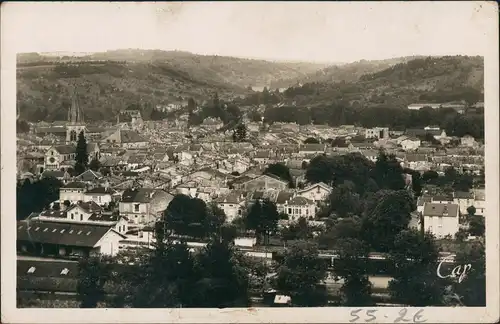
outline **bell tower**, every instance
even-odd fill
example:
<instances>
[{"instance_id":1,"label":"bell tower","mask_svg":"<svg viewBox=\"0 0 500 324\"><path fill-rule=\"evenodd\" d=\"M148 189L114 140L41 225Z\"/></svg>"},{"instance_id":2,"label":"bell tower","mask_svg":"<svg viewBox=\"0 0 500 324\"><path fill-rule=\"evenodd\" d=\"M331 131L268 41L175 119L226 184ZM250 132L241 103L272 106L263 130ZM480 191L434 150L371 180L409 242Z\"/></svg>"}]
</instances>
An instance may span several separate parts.
<instances>
[{"instance_id":1,"label":"bell tower","mask_svg":"<svg viewBox=\"0 0 500 324\"><path fill-rule=\"evenodd\" d=\"M79 133L83 131L84 135L86 135L86 127L84 121L84 117L83 112L80 107L76 91L73 94L71 107L68 112L68 122L66 128L66 143L73 143L77 141Z\"/></svg>"}]
</instances>

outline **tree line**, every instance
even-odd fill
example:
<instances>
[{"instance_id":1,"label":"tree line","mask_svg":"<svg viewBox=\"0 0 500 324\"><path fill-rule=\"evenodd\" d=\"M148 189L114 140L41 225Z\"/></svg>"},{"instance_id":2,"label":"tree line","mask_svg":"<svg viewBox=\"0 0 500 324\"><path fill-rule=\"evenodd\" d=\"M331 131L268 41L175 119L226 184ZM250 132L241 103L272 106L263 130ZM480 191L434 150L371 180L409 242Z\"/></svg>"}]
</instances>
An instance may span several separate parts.
<instances>
[{"instance_id":1,"label":"tree line","mask_svg":"<svg viewBox=\"0 0 500 324\"><path fill-rule=\"evenodd\" d=\"M421 128L433 125L438 126L446 131L447 135L461 137L468 134L477 139L484 139L484 113L461 114L450 108L433 109L429 107L425 107L419 110L398 109L388 108L369 108L353 107L341 102L337 102L327 106L321 106L310 108L295 106L269 107L265 110L264 115L265 122L270 123L279 122L296 123L300 125L316 124L321 125L325 123L333 127L343 125L356 125L368 128L377 127L388 127L395 130L403 130L411 128Z\"/></svg>"}]
</instances>

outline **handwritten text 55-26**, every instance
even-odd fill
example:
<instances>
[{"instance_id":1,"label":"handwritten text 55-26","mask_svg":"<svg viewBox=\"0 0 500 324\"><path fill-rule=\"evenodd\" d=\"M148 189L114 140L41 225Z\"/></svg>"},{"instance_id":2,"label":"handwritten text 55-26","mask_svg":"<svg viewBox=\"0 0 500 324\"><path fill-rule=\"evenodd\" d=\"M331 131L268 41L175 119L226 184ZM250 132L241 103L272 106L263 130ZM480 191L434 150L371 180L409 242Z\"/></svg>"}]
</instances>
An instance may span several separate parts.
<instances>
[{"instance_id":1,"label":"handwritten text 55-26","mask_svg":"<svg viewBox=\"0 0 500 324\"><path fill-rule=\"evenodd\" d=\"M352 319L348 321L352 323L362 321L366 323L372 322L376 320L381 310L377 309L356 309L350 312ZM406 322L415 323L423 323L427 321L423 316L423 309L418 310L414 314L410 314L406 308L402 308L394 319L394 323L408 323ZM387 315L383 315L383 317L387 318Z\"/></svg>"}]
</instances>

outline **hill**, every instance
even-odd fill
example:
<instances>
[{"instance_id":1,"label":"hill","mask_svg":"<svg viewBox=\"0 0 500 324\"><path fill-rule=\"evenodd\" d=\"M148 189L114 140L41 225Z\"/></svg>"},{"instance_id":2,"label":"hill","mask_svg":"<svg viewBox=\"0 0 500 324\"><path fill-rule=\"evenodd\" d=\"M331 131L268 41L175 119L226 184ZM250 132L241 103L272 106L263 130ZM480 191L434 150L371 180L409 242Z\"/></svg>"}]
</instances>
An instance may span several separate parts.
<instances>
[{"instance_id":1,"label":"hill","mask_svg":"<svg viewBox=\"0 0 500 324\"><path fill-rule=\"evenodd\" d=\"M127 50L119 50L93 54L89 58L100 60L117 60L141 62L159 61L169 63L176 67L183 66L204 70L208 73L216 73L224 80L229 83L243 87L252 86L267 86L274 81L285 78L295 78L306 75L325 67L325 64L321 64L301 62L290 63L288 62L274 62L263 60L259 60L224 56L204 55L199 55L182 51L141 50L129 49Z\"/></svg>"},{"instance_id":2,"label":"hill","mask_svg":"<svg viewBox=\"0 0 500 324\"><path fill-rule=\"evenodd\" d=\"M76 87L80 103L85 112L86 118L90 120L113 119L116 111L124 110L133 105L153 105L185 102L190 97L200 100L211 97L217 91L221 96L243 94L248 91L240 87L228 83L216 75L207 75L202 72L192 71L188 72L184 69L177 68L167 63L133 63L113 61L80 61L78 62L48 62L32 65L19 65L17 71L17 103L20 109L21 117L36 120L43 117L49 120L65 120L68 108L71 101L72 89Z\"/></svg>"},{"instance_id":3,"label":"hill","mask_svg":"<svg viewBox=\"0 0 500 324\"><path fill-rule=\"evenodd\" d=\"M297 78L282 79L272 83L272 88L286 88L291 86L295 86L299 84L319 82L321 83L350 82L358 81L360 77L366 74L378 72L400 63L404 63L420 57L418 56L414 56L410 57L403 57L381 60L361 60L356 62L344 64L339 64L326 67L322 69Z\"/></svg>"},{"instance_id":4,"label":"hill","mask_svg":"<svg viewBox=\"0 0 500 324\"><path fill-rule=\"evenodd\" d=\"M339 82L326 81L322 82L307 83L301 86L292 87L285 91L285 96L290 100L296 101L298 105L302 104L307 105L329 102L338 100L364 107L379 107L377 106L400 108L419 101L438 102L443 102L463 100L474 102L482 100L484 87L484 63L482 57L455 56L447 56L443 57L435 57L419 58L396 64L383 70L362 75L355 81L348 82L343 80Z\"/></svg>"},{"instance_id":5,"label":"hill","mask_svg":"<svg viewBox=\"0 0 500 324\"><path fill-rule=\"evenodd\" d=\"M76 87L83 107L89 119L113 119L114 111L125 109L132 104L146 103L151 105L177 103L192 97L199 102L208 99L217 91L221 98L247 94L249 85L256 86L267 85L274 80L286 77L297 77L325 67L321 64L299 63L285 63L217 56L207 56L178 51L140 50L118 50L72 56L67 53L57 53L45 55L37 53L24 53L18 55L17 79L18 93L18 102L22 116L34 118L41 116L50 120L64 119L70 100L70 88Z\"/></svg>"}]
</instances>

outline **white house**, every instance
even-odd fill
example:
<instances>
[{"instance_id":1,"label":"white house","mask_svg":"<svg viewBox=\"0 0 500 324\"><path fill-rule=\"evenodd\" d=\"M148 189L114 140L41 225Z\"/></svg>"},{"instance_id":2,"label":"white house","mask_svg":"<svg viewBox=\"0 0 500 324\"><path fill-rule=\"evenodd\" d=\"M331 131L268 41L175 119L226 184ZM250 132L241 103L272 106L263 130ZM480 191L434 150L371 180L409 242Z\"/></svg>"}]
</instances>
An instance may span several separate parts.
<instances>
[{"instance_id":1,"label":"white house","mask_svg":"<svg viewBox=\"0 0 500 324\"><path fill-rule=\"evenodd\" d=\"M300 217L304 217L305 219L310 220L314 219L316 212L315 213L316 207L314 201L308 199L300 196L297 196L285 202L282 206L283 212L289 216L289 220L294 221L298 220Z\"/></svg>"},{"instance_id":2,"label":"white house","mask_svg":"<svg viewBox=\"0 0 500 324\"><path fill-rule=\"evenodd\" d=\"M461 144L462 146L473 147L477 145L477 144L474 138L470 135L465 135L459 140L461 140Z\"/></svg>"},{"instance_id":3,"label":"white house","mask_svg":"<svg viewBox=\"0 0 500 324\"><path fill-rule=\"evenodd\" d=\"M272 189L283 190L289 186L287 182L282 180L277 177L266 174L264 174L249 180L245 182L238 184L240 188L248 190L265 190Z\"/></svg>"},{"instance_id":4,"label":"white house","mask_svg":"<svg viewBox=\"0 0 500 324\"><path fill-rule=\"evenodd\" d=\"M430 232L438 238L443 238L448 235L453 236L458 232L459 228L459 204L447 204L425 203L423 212L424 226L425 230Z\"/></svg>"},{"instance_id":5,"label":"white house","mask_svg":"<svg viewBox=\"0 0 500 324\"><path fill-rule=\"evenodd\" d=\"M365 130L365 138L369 138L384 139L389 137L389 128L385 127L376 127L374 128L370 128Z\"/></svg>"},{"instance_id":6,"label":"white house","mask_svg":"<svg viewBox=\"0 0 500 324\"><path fill-rule=\"evenodd\" d=\"M224 211L226 215L226 222L232 222L236 218L241 216L245 208L245 197L242 192L234 191L227 195L219 197L216 201L218 207Z\"/></svg>"},{"instance_id":7,"label":"white house","mask_svg":"<svg viewBox=\"0 0 500 324\"><path fill-rule=\"evenodd\" d=\"M410 104L407 108L410 110L419 110L423 108L424 107L429 107L434 109L438 109L441 108L441 104L437 103L413 103L415 104Z\"/></svg>"},{"instance_id":8,"label":"white house","mask_svg":"<svg viewBox=\"0 0 500 324\"><path fill-rule=\"evenodd\" d=\"M415 137L409 137L400 142L401 147L406 151L412 151L417 149L420 147L421 143L420 139L419 139Z\"/></svg>"},{"instance_id":9,"label":"white house","mask_svg":"<svg viewBox=\"0 0 500 324\"><path fill-rule=\"evenodd\" d=\"M311 185L297 192L297 195L306 198L315 202L323 201L327 199L330 194L332 190L332 187L331 187L326 184L322 182L320 182Z\"/></svg>"},{"instance_id":10,"label":"white house","mask_svg":"<svg viewBox=\"0 0 500 324\"><path fill-rule=\"evenodd\" d=\"M89 202L79 202L67 208L66 212L66 216L68 220L88 221L91 216L96 213L100 213L102 211L102 207L91 201Z\"/></svg>"},{"instance_id":11,"label":"white house","mask_svg":"<svg viewBox=\"0 0 500 324\"><path fill-rule=\"evenodd\" d=\"M64 201L68 201L71 203L75 203L79 201L84 201L84 192L86 191L87 187L86 183L80 182L72 182L65 185L66 186L60 188L59 193L59 199L62 204Z\"/></svg>"},{"instance_id":12,"label":"white house","mask_svg":"<svg viewBox=\"0 0 500 324\"><path fill-rule=\"evenodd\" d=\"M474 206L476 209L475 215L485 216L485 206L486 208L485 200L485 195L478 192L475 193L474 202Z\"/></svg>"},{"instance_id":13,"label":"white house","mask_svg":"<svg viewBox=\"0 0 500 324\"><path fill-rule=\"evenodd\" d=\"M82 201L87 202L92 201L100 205L108 205L112 200L113 202L113 196L115 193L115 191L111 189L102 187L98 187L89 190L84 193Z\"/></svg>"},{"instance_id":14,"label":"white house","mask_svg":"<svg viewBox=\"0 0 500 324\"><path fill-rule=\"evenodd\" d=\"M122 196L122 199L119 204L119 208L120 216L124 216L129 220L129 224L138 225L146 225L154 222L167 207L170 202L173 198L173 196L165 191L160 189L140 188L142 189L129 189L125 190Z\"/></svg>"},{"instance_id":15,"label":"white house","mask_svg":"<svg viewBox=\"0 0 500 324\"><path fill-rule=\"evenodd\" d=\"M453 197L453 203L459 205L459 210L460 214L467 214L467 209L475 204L474 195L473 193L467 192L454 192Z\"/></svg>"}]
</instances>

